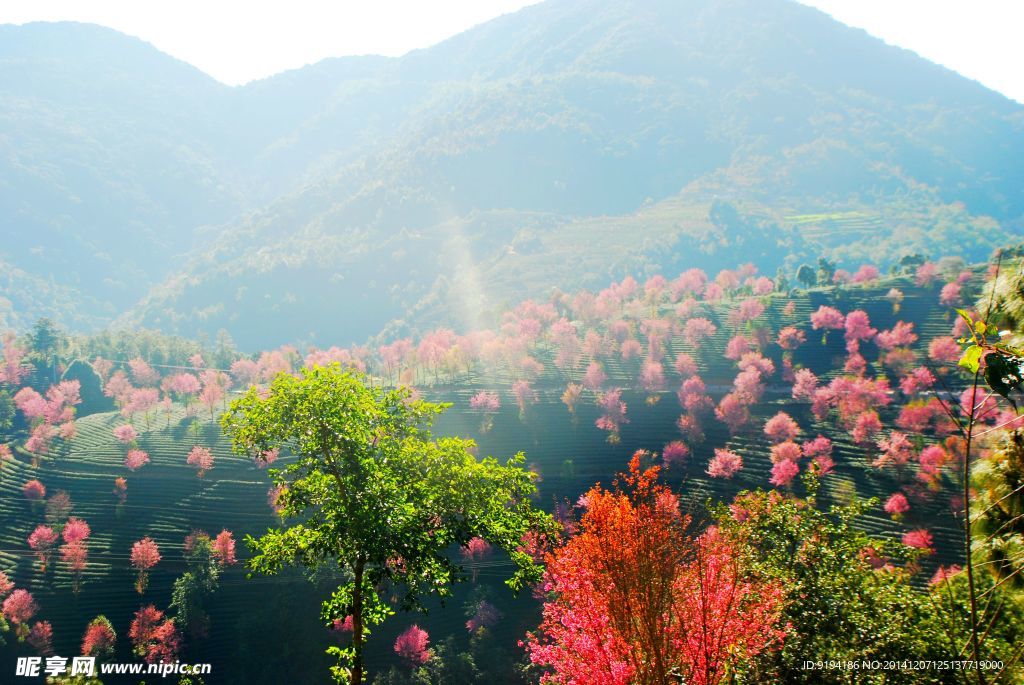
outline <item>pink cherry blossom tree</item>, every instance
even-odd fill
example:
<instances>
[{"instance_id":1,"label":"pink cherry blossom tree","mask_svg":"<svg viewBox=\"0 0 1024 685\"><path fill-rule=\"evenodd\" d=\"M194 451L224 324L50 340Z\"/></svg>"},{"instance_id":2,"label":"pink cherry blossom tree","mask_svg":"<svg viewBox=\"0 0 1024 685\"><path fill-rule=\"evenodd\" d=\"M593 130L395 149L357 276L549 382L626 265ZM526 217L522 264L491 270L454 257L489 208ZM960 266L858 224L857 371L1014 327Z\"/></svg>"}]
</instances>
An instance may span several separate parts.
<instances>
[{"instance_id":1,"label":"pink cherry blossom tree","mask_svg":"<svg viewBox=\"0 0 1024 685\"><path fill-rule=\"evenodd\" d=\"M139 594L143 594L148 584L148 571L160 561L161 557L157 543L147 536L133 544L130 555L131 565L138 572L135 588Z\"/></svg>"},{"instance_id":2,"label":"pink cherry blossom tree","mask_svg":"<svg viewBox=\"0 0 1024 685\"><path fill-rule=\"evenodd\" d=\"M188 465L192 466L196 469L198 478L203 478L206 472L212 469L214 465L214 457L212 451L208 448L197 445L192 448L187 457L186 461Z\"/></svg>"},{"instance_id":3,"label":"pink cherry blossom tree","mask_svg":"<svg viewBox=\"0 0 1024 685\"><path fill-rule=\"evenodd\" d=\"M394 650L397 655L413 667L425 664L433 656L429 648L429 637L428 632L413 624L399 635L394 644Z\"/></svg>"}]
</instances>

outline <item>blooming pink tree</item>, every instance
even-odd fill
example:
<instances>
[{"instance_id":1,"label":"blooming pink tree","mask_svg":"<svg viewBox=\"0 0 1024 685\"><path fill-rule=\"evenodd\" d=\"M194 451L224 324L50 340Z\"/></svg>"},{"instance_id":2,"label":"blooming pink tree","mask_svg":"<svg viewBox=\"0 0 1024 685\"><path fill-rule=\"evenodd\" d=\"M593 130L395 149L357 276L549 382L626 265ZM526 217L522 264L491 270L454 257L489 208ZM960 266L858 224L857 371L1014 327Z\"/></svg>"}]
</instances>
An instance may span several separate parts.
<instances>
[{"instance_id":1,"label":"blooming pink tree","mask_svg":"<svg viewBox=\"0 0 1024 685\"><path fill-rule=\"evenodd\" d=\"M413 667L423 665L431 658L432 654L429 648L429 634L414 624L399 635L394 644L395 653Z\"/></svg>"},{"instance_id":2,"label":"blooming pink tree","mask_svg":"<svg viewBox=\"0 0 1024 685\"><path fill-rule=\"evenodd\" d=\"M884 511L896 520L899 520L910 508L909 502L904 494L900 493L895 493L888 498L884 505Z\"/></svg>"},{"instance_id":3,"label":"blooming pink tree","mask_svg":"<svg viewBox=\"0 0 1024 685\"><path fill-rule=\"evenodd\" d=\"M48 621L37 621L33 625L27 637L27 641L32 648L39 654L43 656L49 656L54 653L52 644L53 632L51 623Z\"/></svg>"},{"instance_id":4,"label":"blooming pink tree","mask_svg":"<svg viewBox=\"0 0 1024 685\"><path fill-rule=\"evenodd\" d=\"M137 449L132 449L128 451L124 463L125 467L132 471L136 470L147 464L150 460L149 456L145 451Z\"/></svg>"},{"instance_id":5,"label":"blooming pink tree","mask_svg":"<svg viewBox=\"0 0 1024 685\"><path fill-rule=\"evenodd\" d=\"M569 383L566 388L561 397L561 401L565 404L572 417L573 424L576 425L577 421L576 408L578 402L583 392L583 386L579 384Z\"/></svg>"},{"instance_id":6,"label":"blooming pink tree","mask_svg":"<svg viewBox=\"0 0 1024 685\"><path fill-rule=\"evenodd\" d=\"M818 377L809 369L798 369L794 375L794 382L792 392L792 398L799 400L812 400L816 395L818 388Z\"/></svg>"},{"instance_id":7,"label":"blooming pink tree","mask_svg":"<svg viewBox=\"0 0 1024 685\"><path fill-rule=\"evenodd\" d=\"M959 360L962 353L962 349L953 338L944 336L932 339L929 344L928 353L929 358L936 362L943 364L956 364Z\"/></svg>"},{"instance_id":8,"label":"blooming pink tree","mask_svg":"<svg viewBox=\"0 0 1024 685\"><path fill-rule=\"evenodd\" d=\"M202 405L207 408L211 418L213 418L216 407L223 402L226 396L226 392L223 386L212 383L204 385L199 395L199 400Z\"/></svg>"},{"instance_id":9,"label":"blooming pink tree","mask_svg":"<svg viewBox=\"0 0 1024 685\"><path fill-rule=\"evenodd\" d=\"M39 480L33 479L28 481L23 485L22 490L24 497L31 502L37 502L45 498L46 494L46 488Z\"/></svg>"},{"instance_id":10,"label":"blooming pink tree","mask_svg":"<svg viewBox=\"0 0 1024 685\"><path fill-rule=\"evenodd\" d=\"M519 409L519 414L521 419L525 418L528 407L534 404L538 401L538 395L529 381L521 379L514 382L512 386L512 393Z\"/></svg>"},{"instance_id":11,"label":"blooming pink tree","mask_svg":"<svg viewBox=\"0 0 1024 685\"><path fill-rule=\"evenodd\" d=\"M713 478L719 478L730 479L743 468L743 462L742 457L738 454L729 450L716 448L713 457L710 461L706 473Z\"/></svg>"},{"instance_id":12,"label":"blooming pink tree","mask_svg":"<svg viewBox=\"0 0 1024 685\"><path fill-rule=\"evenodd\" d=\"M764 426L764 432L771 442L777 443L794 440L799 431L799 427L795 420L789 415L780 411L766 422Z\"/></svg>"},{"instance_id":13,"label":"blooming pink tree","mask_svg":"<svg viewBox=\"0 0 1024 685\"><path fill-rule=\"evenodd\" d=\"M482 390L477 393L470 399L469 403L471 410L481 413L483 417L481 425L481 432L487 433L493 425L493 418L501 406L500 398L497 393Z\"/></svg>"},{"instance_id":14,"label":"blooming pink tree","mask_svg":"<svg viewBox=\"0 0 1024 685\"><path fill-rule=\"evenodd\" d=\"M942 306L951 306L955 305L961 301L962 295L961 285L956 282L951 282L944 285L940 293L939 301Z\"/></svg>"},{"instance_id":15,"label":"blooming pink tree","mask_svg":"<svg viewBox=\"0 0 1024 685\"><path fill-rule=\"evenodd\" d=\"M232 363L230 367L231 374L235 379L236 383L243 388L248 387L256 383L260 380L260 369L259 365L256 361L249 359L240 359Z\"/></svg>"},{"instance_id":16,"label":"blooming pink tree","mask_svg":"<svg viewBox=\"0 0 1024 685\"><path fill-rule=\"evenodd\" d=\"M61 548L61 554L62 560L72 575L73 581L73 590L77 595L81 586L81 578L88 562L88 549L85 538L68 540Z\"/></svg>"},{"instance_id":17,"label":"blooming pink tree","mask_svg":"<svg viewBox=\"0 0 1024 685\"><path fill-rule=\"evenodd\" d=\"M599 362L593 361L588 366L583 379L583 386L589 390L599 392L607 378Z\"/></svg>"},{"instance_id":18,"label":"blooming pink tree","mask_svg":"<svg viewBox=\"0 0 1024 685\"><path fill-rule=\"evenodd\" d=\"M127 424L118 426L113 430L113 434L116 439L124 444L131 444L135 442L139 436L139 435L135 428L130 424Z\"/></svg>"},{"instance_id":19,"label":"blooming pink tree","mask_svg":"<svg viewBox=\"0 0 1024 685\"><path fill-rule=\"evenodd\" d=\"M811 314L811 323L814 330L823 330L822 344L827 341L827 334L829 330L840 329L844 328L845 319L841 312L832 307L821 305L819 309Z\"/></svg>"},{"instance_id":20,"label":"blooming pink tree","mask_svg":"<svg viewBox=\"0 0 1024 685\"><path fill-rule=\"evenodd\" d=\"M39 563L39 569L41 573L45 573L48 563L53 551L54 546L57 542L59 538L58 534L50 527L45 525L38 525L27 538L28 545L34 551Z\"/></svg>"},{"instance_id":21,"label":"blooming pink tree","mask_svg":"<svg viewBox=\"0 0 1024 685\"><path fill-rule=\"evenodd\" d=\"M853 354L858 351L860 342L870 340L876 335L877 330L871 326L870 318L866 312L862 310L855 310L847 314L844 324L845 331L844 335L847 345L847 350Z\"/></svg>"},{"instance_id":22,"label":"blooming pink tree","mask_svg":"<svg viewBox=\"0 0 1024 685\"><path fill-rule=\"evenodd\" d=\"M14 626L20 639L24 639L28 635L29 629L27 624L38 611L38 606L30 592L20 588L14 590L4 601L2 605L3 616Z\"/></svg>"},{"instance_id":23,"label":"blooming pink tree","mask_svg":"<svg viewBox=\"0 0 1024 685\"><path fill-rule=\"evenodd\" d=\"M770 450L770 458L772 463L776 464L782 461L792 461L797 462L804 455L801 448L796 442L789 440L773 445Z\"/></svg>"},{"instance_id":24,"label":"blooming pink tree","mask_svg":"<svg viewBox=\"0 0 1024 685\"><path fill-rule=\"evenodd\" d=\"M18 345L14 334L5 334L2 339L2 364L0 364L0 384L7 384L12 387L18 387L22 381L31 371L31 367L23 362L27 351L22 346Z\"/></svg>"},{"instance_id":25,"label":"blooming pink tree","mask_svg":"<svg viewBox=\"0 0 1024 685\"><path fill-rule=\"evenodd\" d=\"M906 395L910 396L930 388L935 384L936 378L927 367L917 367L909 372L899 383L901 391Z\"/></svg>"},{"instance_id":26,"label":"blooming pink tree","mask_svg":"<svg viewBox=\"0 0 1024 685\"><path fill-rule=\"evenodd\" d=\"M621 400L621 389L613 388L602 394L598 400L598 406L603 414L595 421L595 425L600 429L608 432L607 441L614 444L619 442L621 425L629 422L626 417L627 407L625 402Z\"/></svg>"},{"instance_id":27,"label":"blooming pink tree","mask_svg":"<svg viewBox=\"0 0 1024 685\"><path fill-rule=\"evenodd\" d=\"M206 472L212 469L214 465L214 459L212 451L208 448L196 445L191 450L186 459L188 465L193 466L197 471L197 476L202 479Z\"/></svg>"},{"instance_id":28,"label":"blooming pink tree","mask_svg":"<svg viewBox=\"0 0 1024 685\"><path fill-rule=\"evenodd\" d=\"M697 268L691 268L672 281L670 285L672 300L677 301L686 295L700 295L702 292L708 280L706 273L702 270Z\"/></svg>"},{"instance_id":29,"label":"blooming pink tree","mask_svg":"<svg viewBox=\"0 0 1024 685\"><path fill-rule=\"evenodd\" d=\"M476 583L478 570L478 565L480 561L491 554L492 550L492 546L485 539L478 537L473 537L466 545L461 548L461 554L464 560L470 565L472 581Z\"/></svg>"},{"instance_id":30,"label":"blooming pink tree","mask_svg":"<svg viewBox=\"0 0 1024 685\"><path fill-rule=\"evenodd\" d=\"M799 472L799 466L798 462L788 459L784 459L774 464L771 471L770 483L777 487L788 487Z\"/></svg>"},{"instance_id":31,"label":"blooming pink tree","mask_svg":"<svg viewBox=\"0 0 1024 685\"><path fill-rule=\"evenodd\" d=\"M937 264L930 262L926 262L917 268L915 275L915 281L918 286L925 287L929 285L939 277L939 272Z\"/></svg>"},{"instance_id":32,"label":"blooming pink tree","mask_svg":"<svg viewBox=\"0 0 1024 685\"><path fill-rule=\"evenodd\" d=\"M683 382L677 394L680 405L684 408L692 415L696 415L709 410L713 407L713 402L711 397L706 394L706 386L702 379L698 376L692 376Z\"/></svg>"},{"instance_id":33,"label":"blooming pink tree","mask_svg":"<svg viewBox=\"0 0 1024 685\"><path fill-rule=\"evenodd\" d=\"M160 379L160 374L151 367L146 361L141 358L134 358L128 362L132 378L137 386L144 387L152 387L157 385Z\"/></svg>"},{"instance_id":34,"label":"blooming pink tree","mask_svg":"<svg viewBox=\"0 0 1024 685\"><path fill-rule=\"evenodd\" d=\"M878 439L877 444L881 454L872 462L875 467L883 467L889 465L901 466L907 463L913 457L914 449L906 434L896 431L891 431L888 437Z\"/></svg>"},{"instance_id":35,"label":"blooming pink tree","mask_svg":"<svg viewBox=\"0 0 1024 685\"><path fill-rule=\"evenodd\" d=\"M195 396L201 389L201 385L199 380L195 375L188 373L181 373L169 377L164 380L162 387L166 392L170 392L174 395L188 407Z\"/></svg>"},{"instance_id":36,"label":"blooming pink tree","mask_svg":"<svg viewBox=\"0 0 1024 685\"><path fill-rule=\"evenodd\" d=\"M906 532L902 537L903 544L918 549L924 550L926 554L934 554L934 546L933 537L930 532L925 529L917 529Z\"/></svg>"},{"instance_id":37,"label":"blooming pink tree","mask_svg":"<svg viewBox=\"0 0 1024 685\"><path fill-rule=\"evenodd\" d=\"M683 336L687 343L694 349L698 349L704 340L714 335L718 328L707 318L699 317L690 319L685 323L683 331Z\"/></svg>"},{"instance_id":38,"label":"blooming pink tree","mask_svg":"<svg viewBox=\"0 0 1024 685\"><path fill-rule=\"evenodd\" d=\"M869 264L864 264L853 274L851 281L856 284L869 284L879 279L880 273L877 267Z\"/></svg>"},{"instance_id":39,"label":"blooming pink tree","mask_svg":"<svg viewBox=\"0 0 1024 685\"><path fill-rule=\"evenodd\" d=\"M792 326L788 326L780 329L777 339L777 343L783 350L790 351L794 350L806 341L806 334L801 330Z\"/></svg>"},{"instance_id":40,"label":"blooming pink tree","mask_svg":"<svg viewBox=\"0 0 1024 685\"><path fill-rule=\"evenodd\" d=\"M726 346L725 352L724 356L728 359L735 360L739 360L745 354L751 350L750 342L747 338L741 335L737 335L730 339Z\"/></svg>"},{"instance_id":41,"label":"blooming pink tree","mask_svg":"<svg viewBox=\"0 0 1024 685\"><path fill-rule=\"evenodd\" d=\"M683 465L691 452L685 443L681 441L673 441L666 444L662 450L662 458L666 466L679 465Z\"/></svg>"},{"instance_id":42,"label":"blooming pink tree","mask_svg":"<svg viewBox=\"0 0 1024 685\"><path fill-rule=\"evenodd\" d=\"M151 412L159 401L159 391L154 388L135 388L126 393L121 409L122 415L130 419L137 413L143 414L146 420L148 426L149 424Z\"/></svg>"},{"instance_id":43,"label":"blooming pink tree","mask_svg":"<svg viewBox=\"0 0 1024 685\"><path fill-rule=\"evenodd\" d=\"M676 371L681 377L686 378L698 374L698 368L696 363L692 356L686 353L681 353L675 358L674 367Z\"/></svg>"},{"instance_id":44,"label":"blooming pink tree","mask_svg":"<svg viewBox=\"0 0 1024 685\"><path fill-rule=\"evenodd\" d=\"M236 544L231 531L224 529L212 540L212 549L213 555L219 565L223 566L232 565L237 562L236 555Z\"/></svg>"},{"instance_id":45,"label":"blooming pink tree","mask_svg":"<svg viewBox=\"0 0 1024 685\"><path fill-rule=\"evenodd\" d=\"M722 398L715 409L715 414L718 419L727 425L732 433L736 433L741 428L749 422L750 417L748 404L739 397L737 393L729 393Z\"/></svg>"},{"instance_id":46,"label":"blooming pink tree","mask_svg":"<svg viewBox=\"0 0 1024 685\"><path fill-rule=\"evenodd\" d=\"M157 543L147 536L133 544L130 556L132 567L136 569L138 573L135 587L138 594L143 594L148 584L148 571L160 561L161 557Z\"/></svg>"},{"instance_id":47,"label":"blooming pink tree","mask_svg":"<svg viewBox=\"0 0 1024 685\"><path fill-rule=\"evenodd\" d=\"M650 360L647 360L642 364L639 379L640 384L643 389L655 398L655 394L665 389L665 377L662 363Z\"/></svg>"},{"instance_id":48,"label":"blooming pink tree","mask_svg":"<svg viewBox=\"0 0 1024 685\"><path fill-rule=\"evenodd\" d=\"M888 351L900 347L906 347L911 345L917 341L918 337L913 331L913 324L908 322L898 321L891 329L879 332L876 336L875 341L880 349Z\"/></svg>"}]
</instances>

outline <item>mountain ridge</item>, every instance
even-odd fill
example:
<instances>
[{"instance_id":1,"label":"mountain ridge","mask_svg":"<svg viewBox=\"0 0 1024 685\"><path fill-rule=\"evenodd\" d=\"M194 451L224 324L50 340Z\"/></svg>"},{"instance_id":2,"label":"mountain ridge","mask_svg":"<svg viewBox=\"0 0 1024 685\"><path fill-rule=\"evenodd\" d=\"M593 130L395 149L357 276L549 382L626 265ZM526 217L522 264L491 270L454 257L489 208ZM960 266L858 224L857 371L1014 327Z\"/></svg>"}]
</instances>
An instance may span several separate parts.
<instances>
[{"instance_id":1,"label":"mountain ridge","mask_svg":"<svg viewBox=\"0 0 1024 685\"><path fill-rule=\"evenodd\" d=\"M609 3L602 0L550 0L492 20L433 46L398 57L337 57L238 87L217 85L192 115L200 121L180 134L188 165L162 157L184 179L204 178L200 191L184 183L135 224L156 215L159 236L180 238L135 268L118 298L98 288L110 304L96 320L102 326L120 311L119 325L146 325L188 335L226 329L247 347L282 342L275 330L315 340L362 341L389 324L414 328L429 323L414 313L431 311L431 321L456 322L453 309L462 275L506 285L484 299L497 303L510 292L543 293L553 287L569 289L628 267L640 271L678 264L670 246L708 234L708 210L715 200L746 208L741 223L771 231L775 245L767 268L825 255L851 260L870 253L878 239L862 237L849 246L814 237L791 254L787 214L866 212L907 230L907 240L885 240L891 260L930 241L918 235L951 234L936 216L957 215L970 237L965 256L977 258L1024 226L1024 201L1012 188L1024 186L1024 174L1015 162L1023 148L1024 108L968 79L795 2L735 0ZM571 227L602 219L629 229L613 255ZM536 272L538 244L562 261L579 246L590 275ZM133 254L96 255L93 271L64 283L92 296L89 280L143 249L132 245ZM48 264L2 244L0 257L31 272ZM159 212L187 206L195 212L175 224ZM0 216L18 216L17 209L0 193ZM138 135L175 133L166 122ZM156 189L139 186L137 196L156 195Z\"/></svg>"}]
</instances>

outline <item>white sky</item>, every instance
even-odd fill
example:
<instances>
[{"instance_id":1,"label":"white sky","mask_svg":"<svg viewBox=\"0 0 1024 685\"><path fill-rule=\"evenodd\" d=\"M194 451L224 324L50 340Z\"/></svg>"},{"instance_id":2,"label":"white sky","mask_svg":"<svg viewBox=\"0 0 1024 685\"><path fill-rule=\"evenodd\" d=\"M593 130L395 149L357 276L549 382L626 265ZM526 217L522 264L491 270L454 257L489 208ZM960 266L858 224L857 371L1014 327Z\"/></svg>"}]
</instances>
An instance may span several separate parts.
<instances>
[{"instance_id":1,"label":"white sky","mask_svg":"<svg viewBox=\"0 0 1024 685\"><path fill-rule=\"evenodd\" d=\"M372 53L395 56L433 44L484 21L533 3L528 0L292 0L174 0L0 0L0 23L71 20L101 24L144 39L161 50L194 65L225 83L238 84L334 56ZM961 73L1024 103L1024 42L1019 38L1024 18L1024 3L1020 0L802 0L841 20Z\"/></svg>"}]
</instances>

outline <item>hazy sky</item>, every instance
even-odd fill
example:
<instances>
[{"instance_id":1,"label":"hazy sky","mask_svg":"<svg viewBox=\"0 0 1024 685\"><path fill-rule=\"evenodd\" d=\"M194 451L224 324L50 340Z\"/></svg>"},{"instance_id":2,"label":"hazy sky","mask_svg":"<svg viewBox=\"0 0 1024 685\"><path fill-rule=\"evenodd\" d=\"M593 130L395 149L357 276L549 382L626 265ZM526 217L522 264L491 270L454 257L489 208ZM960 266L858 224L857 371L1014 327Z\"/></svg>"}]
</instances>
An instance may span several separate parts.
<instances>
[{"instance_id":1,"label":"hazy sky","mask_svg":"<svg viewBox=\"0 0 1024 685\"><path fill-rule=\"evenodd\" d=\"M229 84L239 84L333 56L371 53L397 56L413 49L429 46L474 25L529 4L528 0L333 0L174 0L1 0L0 23L20 23L36 20L73 20L98 23L141 38ZM1024 103L1024 43L1019 37L1024 17L1024 0L804 0L843 21L951 68Z\"/></svg>"}]
</instances>

